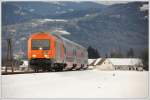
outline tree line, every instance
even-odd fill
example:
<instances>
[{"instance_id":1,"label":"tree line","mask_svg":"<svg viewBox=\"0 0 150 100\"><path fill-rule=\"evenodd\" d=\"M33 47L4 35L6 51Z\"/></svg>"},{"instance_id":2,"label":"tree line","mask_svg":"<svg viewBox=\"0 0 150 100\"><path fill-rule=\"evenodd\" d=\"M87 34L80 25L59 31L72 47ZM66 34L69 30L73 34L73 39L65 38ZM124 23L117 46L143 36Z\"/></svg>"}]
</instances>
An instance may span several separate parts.
<instances>
[{"instance_id":1,"label":"tree line","mask_svg":"<svg viewBox=\"0 0 150 100\"><path fill-rule=\"evenodd\" d=\"M130 48L127 52L126 56L124 56L122 52L118 51L111 51L110 55L106 54L104 55L106 56L102 56L106 58L108 58L106 57L115 58L125 58L123 57L131 58L135 57L134 51L133 48ZM97 49L96 49L91 46L89 46L87 50L88 50L88 56L90 59L99 58L101 57L101 56Z\"/></svg>"}]
</instances>

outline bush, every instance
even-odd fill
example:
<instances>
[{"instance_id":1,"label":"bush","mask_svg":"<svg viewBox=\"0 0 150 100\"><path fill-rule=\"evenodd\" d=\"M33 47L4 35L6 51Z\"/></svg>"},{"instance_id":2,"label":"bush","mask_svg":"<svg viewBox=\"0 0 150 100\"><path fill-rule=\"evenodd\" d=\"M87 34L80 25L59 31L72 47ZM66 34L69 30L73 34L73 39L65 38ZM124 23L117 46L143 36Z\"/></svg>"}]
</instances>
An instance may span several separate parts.
<instances>
[{"instance_id":1,"label":"bush","mask_svg":"<svg viewBox=\"0 0 150 100\"><path fill-rule=\"evenodd\" d=\"M148 49L144 49L144 50L141 55L141 57L143 65L143 69L147 70L148 72L149 68L149 56Z\"/></svg>"}]
</instances>

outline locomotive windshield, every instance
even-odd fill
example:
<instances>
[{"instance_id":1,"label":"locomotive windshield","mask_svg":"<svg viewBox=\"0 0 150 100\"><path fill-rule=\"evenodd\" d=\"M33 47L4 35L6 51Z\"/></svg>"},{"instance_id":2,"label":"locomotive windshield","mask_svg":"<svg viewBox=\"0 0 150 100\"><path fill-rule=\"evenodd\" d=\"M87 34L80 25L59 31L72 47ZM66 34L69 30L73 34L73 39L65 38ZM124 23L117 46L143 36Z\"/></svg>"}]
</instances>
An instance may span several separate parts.
<instances>
[{"instance_id":1,"label":"locomotive windshield","mask_svg":"<svg viewBox=\"0 0 150 100\"><path fill-rule=\"evenodd\" d=\"M45 39L41 40L34 39L33 41L32 39L32 50L49 50L50 48L50 41Z\"/></svg>"}]
</instances>

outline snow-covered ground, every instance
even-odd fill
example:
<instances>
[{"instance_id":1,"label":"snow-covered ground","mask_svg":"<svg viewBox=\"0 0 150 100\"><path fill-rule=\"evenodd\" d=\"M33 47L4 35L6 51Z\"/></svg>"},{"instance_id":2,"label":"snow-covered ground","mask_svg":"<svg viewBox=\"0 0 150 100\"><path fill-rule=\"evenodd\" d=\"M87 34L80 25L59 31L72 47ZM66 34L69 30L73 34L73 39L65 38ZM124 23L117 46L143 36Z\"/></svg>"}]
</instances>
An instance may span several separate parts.
<instances>
[{"instance_id":1,"label":"snow-covered ground","mask_svg":"<svg viewBox=\"0 0 150 100\"><path fill-rule=\"evenodd\" d=\"M95 70L75 71L60 72L40 73L27 74L9 75L3 75L2 78L2 97L5 98L144 98L148 96L148 72L144 71L143 72L133 71L101 71L94 69Z\"/></svg>"}]
</instances>

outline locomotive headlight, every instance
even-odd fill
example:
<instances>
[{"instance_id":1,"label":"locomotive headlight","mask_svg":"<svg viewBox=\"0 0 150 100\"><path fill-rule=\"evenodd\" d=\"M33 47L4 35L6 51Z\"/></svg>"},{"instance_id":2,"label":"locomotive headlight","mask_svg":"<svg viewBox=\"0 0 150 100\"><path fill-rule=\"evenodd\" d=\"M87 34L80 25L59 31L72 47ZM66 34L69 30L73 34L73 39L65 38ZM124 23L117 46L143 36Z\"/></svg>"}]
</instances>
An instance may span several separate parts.
<instances>
[{"instance_id":1,"label":"locomotive headlight","mask_svg":"<svg viewBox=\"0 0 150 100\"><path fill-rule=\"evenodd\" d=\"M43 50L42 46L41 48L40 46L39 50Z\"/></svg>"},{"instance_id":2,"label":"locomotive headlight","mask_svg":"<svg viewBox=\"0 0 150 100\"><path fill-rule=\"evenodd\" d=\"M34 54L31 56L35 58L37 56Z\"/></svg>"},{"instance_id":3,"label":"locomotive headlight","mask_svg":"<svg viewBox=\"0 0 150 100\"><path fill-rule=\"evenodd\" d=\"M45 58L49 58L49 56L45 54L44 56Z\"/></svg>"}]
</instances>

